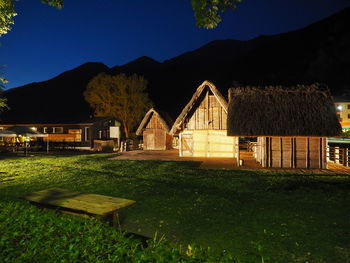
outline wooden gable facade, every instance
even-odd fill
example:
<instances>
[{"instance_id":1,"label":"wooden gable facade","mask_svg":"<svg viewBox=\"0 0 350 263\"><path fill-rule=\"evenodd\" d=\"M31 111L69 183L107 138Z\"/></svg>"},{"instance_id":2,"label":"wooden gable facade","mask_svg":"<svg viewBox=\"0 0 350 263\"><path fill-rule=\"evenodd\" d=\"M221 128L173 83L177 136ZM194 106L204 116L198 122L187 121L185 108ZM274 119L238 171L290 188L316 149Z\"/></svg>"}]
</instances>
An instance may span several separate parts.
<instances>
[{"instance_id":1,"label":"wooden gable facade","mask_svg":"<svg viewBox=\"0 0 350 263\"><path fill-rule=\"evenodd\" d=\"M171 149L172 145L172 137L169 133L170 130L169 125L171 121L166 115L165 113L161 113L153 108L146 113L146 114L137 130L136 134L140 136L142 135L143 141L143 150L164 150Z\"/></svg>"},{"instance_id":2,"label":"wooden gable facade","mask_svg":"<svg viewBox=\"0 0 350 263\"><path fill-rule=\"evenodd\" d=\"M208 81L204 81L197 89L191 100L185 107L175 122L170 133L179 135L179 155L182 156L205 157L235 157L235 147L237 139L227 136L227 129L226 125L227 119L227 102L224 98L212 83Z\"/></svg>"}]
</instances>

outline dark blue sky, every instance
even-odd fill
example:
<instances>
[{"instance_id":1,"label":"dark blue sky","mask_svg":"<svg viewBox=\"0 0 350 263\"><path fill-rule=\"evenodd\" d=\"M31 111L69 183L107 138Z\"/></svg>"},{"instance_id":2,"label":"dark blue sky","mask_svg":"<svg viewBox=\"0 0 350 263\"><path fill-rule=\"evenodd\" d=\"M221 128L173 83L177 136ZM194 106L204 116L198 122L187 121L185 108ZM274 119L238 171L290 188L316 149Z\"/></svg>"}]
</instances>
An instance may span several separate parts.
<instances>
[{"instance_id":1,"label":"dark blue sky","mask_svg":"<svg viewBox=\"0 0 350 263\"><path fill-rule=\"evenodd\" d=\"M215 29L211 30L201 29L196 27L190 0L76 0L66 0L65 6L61 11L41 4L39 0L22 0L16 3L18 15L15 19L15 24L9 33L0 38L1 45L0 50L0 65L6 65L2 72L10 82L6 87L11 88L37 81L47 80L67 70L71 69L89 61L102 62L109 66L122 65L141 56L149 56L159 61L163 61L199 47L213 40L222 39L232 39L247 40L263 34L268 35L285 32L301 28L328 16L350 5L350 0L244 0L235 12L230 11L223 14L223 22Z\"/></svg>"}]
</instances>

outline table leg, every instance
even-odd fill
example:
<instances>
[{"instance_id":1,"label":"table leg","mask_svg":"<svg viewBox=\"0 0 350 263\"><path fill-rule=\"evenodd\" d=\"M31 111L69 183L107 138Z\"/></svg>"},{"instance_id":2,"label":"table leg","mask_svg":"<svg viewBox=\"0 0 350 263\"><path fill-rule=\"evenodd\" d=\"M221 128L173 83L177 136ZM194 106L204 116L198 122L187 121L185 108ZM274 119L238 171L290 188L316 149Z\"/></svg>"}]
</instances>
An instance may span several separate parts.
<instances>
[{"instance_id":1,"label":"table leg","mask_svg":"<svg viewBox=\"0 0 350 263\"><path fill-rule=\"evenodd\" d=\"M120 223L119 216L117 211L114 211L112 215L112 223L113 227L118 227L116 226L120 227Z\"/></svg>"}]
</instances>

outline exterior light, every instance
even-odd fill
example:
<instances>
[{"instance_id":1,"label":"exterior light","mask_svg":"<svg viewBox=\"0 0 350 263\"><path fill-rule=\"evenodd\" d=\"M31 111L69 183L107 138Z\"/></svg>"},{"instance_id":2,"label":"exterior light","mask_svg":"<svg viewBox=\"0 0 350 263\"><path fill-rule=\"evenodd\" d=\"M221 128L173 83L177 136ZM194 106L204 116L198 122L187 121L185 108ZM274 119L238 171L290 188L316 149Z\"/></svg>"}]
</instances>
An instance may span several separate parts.
<instances>
[{"instance_id":1,"label":"exterior light","mask_svg":"<svg viewBox=\"0 0 350 263\"><path fill-rule=\"evenodd\" d=\"M337 107L338 111L342 111L342 105L338 105Z\"/></svg>"},{"instance_id":2,"label":"exterior light","mask_svg":"<svg viewBox=\"0 0 350 263\"><path fill-rule=\"evenodd\" d=\"M33 131L37 131L37 128L36 127L32 127L31 128Z\"/></svg>"}]
</instances>

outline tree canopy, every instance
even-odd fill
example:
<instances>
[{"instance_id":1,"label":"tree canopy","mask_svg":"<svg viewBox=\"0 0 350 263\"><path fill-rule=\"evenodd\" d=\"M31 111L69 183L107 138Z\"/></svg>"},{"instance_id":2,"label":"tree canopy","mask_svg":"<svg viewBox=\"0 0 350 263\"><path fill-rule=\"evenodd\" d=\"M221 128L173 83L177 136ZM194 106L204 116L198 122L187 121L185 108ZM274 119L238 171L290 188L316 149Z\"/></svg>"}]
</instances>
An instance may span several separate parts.
<instances>
[{"instance_id":1,"label":"tree canopy","mask_svg":"<svg viewBox=\"0 0 350 263\"><path fill-rule=\"evenodd\" d=\"M145 92L148 82L141 76L134 74L130 76L123 74L113 76L105 73L101 73L90 81L84 94L86 100L95 111L95 116L111 116L121 121L122 121L125 135L128 139L131 130L138 124L146 112L152 105L147 93Z\"/></svg>"},{"instance_id":2,"label":"tree canopy","mask_svg":"<svg viewBox=\"0 0 350 263\"><path fill-rule=\"evenodd\" d=\"M221 21L221 14L229 9L235 10L237 8L237 4L242 2L242 0L191 0L192 4L192 8L193 8L197 26L202 27L208 29L212 29L218 26Z\"/></svg>"},{"instance_id":3,"label":"tree canopy","mask_svg":"<svg viewBox=\"0 0 350 263\"><path fill-rule=\"evenodd\" d=\"M14 4L14 0L0 0L0 36L7 33L11 29L11 25L14 24L14 18L17 14L15 10ZM50 5L60 9L61 7L62 9L63 5L64 0L41 0L42 3Z\"/></svg>"},{"instance_id":4,"label":"tree canopy","mask_svg":"<svg viewBox=\"0 0 350 263\"><path fill-rule=\"evenodd\" d=\"M192 8L193 8L197 26L209 29L215 28L221 21L221 14L229 9L234 10L237 6L242 0L191 0ZM11 25L14 24L14 18L17 14L15 10L14 3L15 0L0 0L0 36L7 33L11 29ZM50 5L60 9L64 4L64 0L41 0L42 3Z\"/></svg>"}]
</instances>

